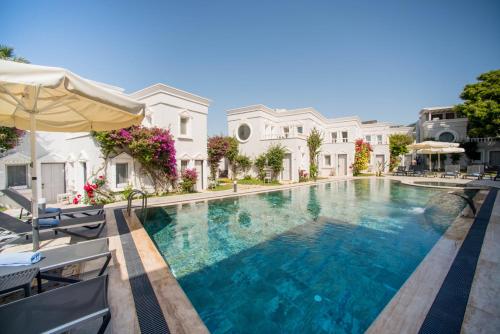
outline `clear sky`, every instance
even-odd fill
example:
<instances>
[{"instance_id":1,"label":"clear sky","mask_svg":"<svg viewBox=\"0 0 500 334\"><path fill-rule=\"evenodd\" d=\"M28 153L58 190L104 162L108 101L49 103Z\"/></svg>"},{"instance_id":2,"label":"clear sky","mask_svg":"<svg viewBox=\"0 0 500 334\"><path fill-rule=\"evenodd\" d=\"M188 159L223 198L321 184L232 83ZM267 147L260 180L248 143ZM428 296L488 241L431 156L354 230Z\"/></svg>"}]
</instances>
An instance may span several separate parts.
<instances>
[{"instance_id":1,"label":"clear sky","mask_svg":"<svg viewBox=\"0 0 500 334\"><path fill-rule=\"evenodd\" d=\"M84 1L17 1L3 1L0 5L0 43L14 47L17 54L36 64L62 66L91 79L123 87L129 93L159 81L213 100L209 113L209 134L227 132L225 110L252 104L265 104L272 108L295 108L312 106L328 117L359 115L363 120L375 119L407 124L415 121L419 110L424 107L455 104L464 85L475 80L479 73L500 68L500 1L470 0L410 0L388 1L381 0L307 1Z\"/></svg>"}]
</instances>

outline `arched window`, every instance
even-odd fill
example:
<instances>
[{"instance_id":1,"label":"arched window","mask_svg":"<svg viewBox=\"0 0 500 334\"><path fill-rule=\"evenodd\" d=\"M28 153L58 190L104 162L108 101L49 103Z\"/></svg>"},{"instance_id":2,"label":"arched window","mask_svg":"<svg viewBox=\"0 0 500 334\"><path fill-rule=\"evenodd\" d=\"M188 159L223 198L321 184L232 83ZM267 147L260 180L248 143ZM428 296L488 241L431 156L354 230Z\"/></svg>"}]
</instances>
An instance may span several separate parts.
<instances>
[{"instance_id":1,"label":"arched window","mask_svg":"<svg viewBox=\"0 0 500 334\"><path fill-rule=\"evenodd\" d=\"M249 125L244 123L239 126L237 132L237 136L239 141L243 142L247 141L250 138L251 134L251 129Z\"/></svg>"},{"instance_id":2,"label":"arched window","mask_svg":"<svg viewBox=\"0 0 500 334\"><path fill-rule=\"evenodd\" d=\"M453 142L455 139L455 135L450 132L444 132L439 135L439 141L444 142Z\"/></svg>"}]
</instances>

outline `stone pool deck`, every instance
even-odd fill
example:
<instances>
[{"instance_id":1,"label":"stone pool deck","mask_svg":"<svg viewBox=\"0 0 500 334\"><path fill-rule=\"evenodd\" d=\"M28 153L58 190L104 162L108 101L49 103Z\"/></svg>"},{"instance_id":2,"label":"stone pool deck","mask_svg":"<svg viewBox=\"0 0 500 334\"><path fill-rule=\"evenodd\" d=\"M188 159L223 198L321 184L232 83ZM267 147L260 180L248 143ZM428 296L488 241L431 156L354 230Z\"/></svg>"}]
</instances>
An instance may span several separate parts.
<instances>
[{"instance_id":1,"label":"stone pool deck","mask_svg":"<svg viewBox=\"0 0 500 334\"><path fill-rule=\"evenodd\" d=\"M103 235L108 237L113 258L108 268L109 278L109 301L112 313L112 319L106 333L170 332L175 333L207 333L208 331L168 268L168 267L135 215L129 218L124 211L124 203L115 203L106 207L107 225ZM417 269L370 327L368 333L417 333L422 325L473 222L473 218L459 217L438 242ZM500 333L500 262L500 194L496 194L490 220L486 230L470 293L462 326L462 333ZM303 186L308 184L293 184L278 186L240 186L237 195L232 190L207 192L177 196L158 197L148 199L148 206L160 206L202 201L217 198L256 193ZM53 239L42 239L42 249L81 241L74 237L60 236ZM76 329L73 333L92 333L98 328L99 322ZM81 275L90 275L97 264L90 264L78 269ZM421 179L426 181L430 178L396 177L391 176L386 178L410 182ZM477 181L455 179L447 179L453 183L471 182L475 186L485 186ZM30 248L29 243L8 248L6 252ZM482 204L488 192L482 190L476 200L477 205ZM319 180L319 183L332 182L340 178ZM134 201L134 205L140 206L140 201ZM493 185L500 188L500 181Z\"/></svg>"}]
</instances>

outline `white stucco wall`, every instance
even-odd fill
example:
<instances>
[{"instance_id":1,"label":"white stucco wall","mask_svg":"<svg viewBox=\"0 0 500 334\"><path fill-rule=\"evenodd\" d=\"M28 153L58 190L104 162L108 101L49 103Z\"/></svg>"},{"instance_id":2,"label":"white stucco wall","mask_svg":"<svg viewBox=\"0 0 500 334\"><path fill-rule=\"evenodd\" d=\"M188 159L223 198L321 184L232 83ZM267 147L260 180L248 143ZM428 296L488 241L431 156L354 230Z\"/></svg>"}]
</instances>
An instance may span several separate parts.
<instances>
[{"instance_id":1,"label":"white stucco wall","mask_svg":"<svg viewBox=\"0 0 500 334\"><path fill-rule=\"evenodd\" d=\"M199 172L198 190L207 187L207 165L206 161L207 131L207 118L210 100L161 84L157 84L134 93L130 96L146 103L147 107L147 116L143 122L143 126L155 126L170 130L174 137L179 173L180 171L180 160L184 159L189 160L188 168L193 168L203 166L203 178ZM37 164L39 196L42 197L42 185L51 180L43 180L41 170L41 163L65 163L65 192L70 193L83 193L84 178L83 161L86 165L88 179L97 174L101 175L106 174L109 188L114 191L121 191L124 187L116 187L115 163L129 163L129 181L133 188L152 190L151 181L140 173L140 164L127 155L121 155L109 160L106 167L99 148L91 137L89 133L58 133L38 132L37 137ZM25 137L19 146L0 159L0 189L6 188L7 183L6 166L10 164L28 164L30 160L29 138ZM179 127L180 116L189 117L190 121L188 136L181 137ZM28 190L30 187L30 176L28 167ZM26 195L30 195L30 191L23 191ZM6 201L0 196L0 201Z\"/></svg>"}]
</instances>

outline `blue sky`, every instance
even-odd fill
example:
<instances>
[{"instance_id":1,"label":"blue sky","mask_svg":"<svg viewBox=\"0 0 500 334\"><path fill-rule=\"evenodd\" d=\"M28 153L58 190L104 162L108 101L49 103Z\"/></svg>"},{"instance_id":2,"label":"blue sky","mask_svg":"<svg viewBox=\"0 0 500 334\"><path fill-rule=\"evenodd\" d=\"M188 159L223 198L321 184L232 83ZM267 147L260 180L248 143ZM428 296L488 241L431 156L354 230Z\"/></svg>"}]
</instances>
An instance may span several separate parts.
<instances>
[{"instance_id":1,"label":"blue sky","mask_svg":"<svg viewBox=\"0 0 500 334\"><path fill-rule=\"evenodd\" d=\"M131 92L157 82L162 82L213 100L209 115L209 134L226 132L226 109L261 103L273 108L294 108L312 106L328 117L359 115L363 120L376 119L405 124L415 121L421 107L455 104L460 101L458 96L465 84L474 81L479 73L500 68L500 1L423 0L377 1L350 0L340 1L175 1L17 1L2 2L0 13L0 43L14 47L18 55L27 58L33 63L66 67L83 76L122 87Z\"/></svg>"}]
</instances>

